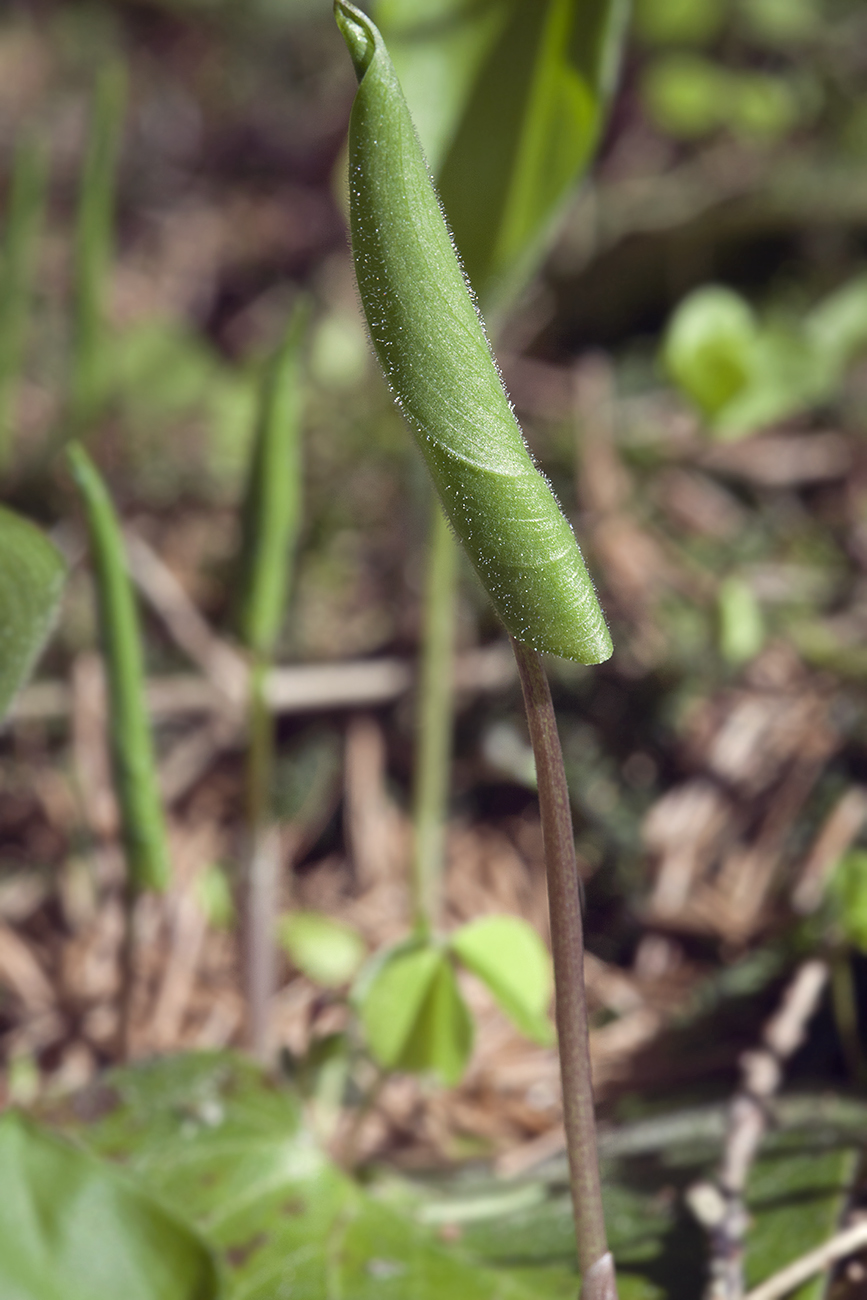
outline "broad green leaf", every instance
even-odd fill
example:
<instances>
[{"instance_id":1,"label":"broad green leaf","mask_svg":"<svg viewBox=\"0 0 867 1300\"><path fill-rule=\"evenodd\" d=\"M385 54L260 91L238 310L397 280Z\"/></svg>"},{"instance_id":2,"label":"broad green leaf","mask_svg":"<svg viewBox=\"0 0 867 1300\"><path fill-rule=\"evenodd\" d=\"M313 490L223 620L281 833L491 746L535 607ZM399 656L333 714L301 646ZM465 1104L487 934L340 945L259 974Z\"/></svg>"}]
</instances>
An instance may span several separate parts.
<instances>
[{"instance_id":1,"label":"broad green leaf","mask_svg":"<svg viewBox=\"0 0 867 1300\"><path fill-rule=\"evenodd\" d=\"M290 559L300 525L302 488L301 477L301 377L300 353L310 314L304 303L293 314L282 345L266 374L243 508L240 588L242 593L240 619L241 635L247 647L262 658L272 657L284 614Z\"/></svg>"},{"instance_id":2,"label":"broad green leaf","mask_svg":"<svg viewBox=\"0 0 867 1300\"><path fill-rule=\"evenodd\" d=\"M532 4L503 0L481 5L463 0L440 0L434 5L417 0L382 0L375 10L438 183L440 195L470 282L485 304L500 301L526 276L546 243L554 217L587 165L597 142L614 80L627 10L626 0L541 0Z\"/></svg>"},{"instance_id":3,"label":"broad green leaf","mask_svg":"<svg viewBox=\"0 0 867 1300\"><path fill-rule=\"evenodd\" d=\"M144 671L140 627L118 519L103 479L82 447L73 444L68 453L70 466L83 501L95 569L101 639L105 656L109 698L109 723L114 780L121 811L130 880L135 889L165 889L170 875L168 844L152 741L144 694Z\"/></svg>"},{"instance_id":4,"label":"broad green leaf","mask_svg":"<svg viewBox=\"0 0 867 1300\"><path fill-rule=\"evenodd\" d=\"M360 80L350 124L350 181L353 254L362 302L374 344L387 378L415 434L446 513L504 623L514 636L536 648L588 663L604 660L611 654L610 637L575 539L547 484L533 464L507 398L438 205L407 107L379 31L358 9L339 0L334 10Z\"/></svg>"},{"instance_id":5,"label":"broad green leaf","mask_svg":"<svg viewBox=\"0 0 867 1300\"><path fill-rule=\"evenodd\" d=\"M0 1167L3 1171L4 1194L0 1198L0 1300L136 1300L215 1300L222 1292L215 1258L196 1232L116 1169L25 1122L13 1112L0 1119Z\"/></svg>"},{"instance_id":6,"label":"broad green leaf","mask_svg":"<svg viewBox=\"0 0 867 1300\"><path fill-rule=\"evenodd\" d=\"M491 916L472 922L452 934L449 941L452 950L462 963L485 983L506 1013L523 1033L541 1044L553 1041L553 1028L547 1014L553 990L550 955L537 933L526 921L514 916Z\"/></svg>"},{"instance_id":7,"label":"broad green leaf","mask_svg":"<svg viewBox=\"0 0 867 1300\"><path fill-rule=\"evenodd\" d=\"M27 141L16 147L7 205L0 266L0 470L6 466L14 433L12 425L15 386L18 380L23 356L30 305L36 248L44 210L47 179L46 155L33 141Z\"/></svg>"},{"instance_id":8,"label":"broad green leaf","mask_svg":"<svg viewBox=\"0 0 867 1300\"><path fill-rule=\"evenodd\" d=\"M353 979L366 955L366 945L357 931L321 913L294 911L284 915L279 922L279 938L282 946L295 965L314 982L326 987L338 988Z\"/></svg>"},{"instance_id":9,"label":"broad green leaf","mask_svg":"<svg viewBox=\"0 0 867 1300\"><path fill-rule=\"evenodd\" d=\"M66 570L59 552L37 527L17 514L0 505L0 722L5 715L16 693L26 680L53 626L64 582Z\"/></svg>"},{"instance_id":10,"label":"broad green leaf","mask_svg":"<svg viewBox=\"0 0 867 1300\"><path fill-rule=\"evenodd\" d=\"M298 1103L249 1063L228 1055L203 1055L156 1061L113 1073L93 1090L93 1106L104 1115L76 1134L96 1150L123 1162L126 1172L197 1227L224 1264L228 1300L335 1300L439 1300L450 1295L465 1300L551 1300L548 1289L479 1264L440 1243L431 1231L394 1206L378 1202L329 1162L300 1124ZM87 1093L76 1108L86 1113Z\"/></svg>"}]
</instances>

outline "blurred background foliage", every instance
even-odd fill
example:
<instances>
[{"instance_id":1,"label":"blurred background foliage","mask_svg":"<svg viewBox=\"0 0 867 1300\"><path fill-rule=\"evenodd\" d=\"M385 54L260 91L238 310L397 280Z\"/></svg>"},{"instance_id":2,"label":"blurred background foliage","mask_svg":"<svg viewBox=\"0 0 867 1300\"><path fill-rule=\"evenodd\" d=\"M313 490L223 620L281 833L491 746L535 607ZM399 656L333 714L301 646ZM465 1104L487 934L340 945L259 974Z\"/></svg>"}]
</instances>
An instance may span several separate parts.
<instances>
[{"instance_id":1,"label":"blurred background foliage","mask_svg":"<svg viewBox=\"0 0 867 1300\"><path fill-rule=\"evenodd\" d=\"M860 0L637 0L617 96L592 179L564 201L561 230L541 273L503 324L502 365L534 451L584 540L618 649L599 672L551 664L587 876L594 952L627 964L637 951L654 887L642 819L661 798L709 767L706 731L724 693L787 690L823 700L836 740L784 826L786 861L795 862L841 793L867 776L865 569L867 565L867 281L867 14ZM24 260L33 263L17 373L0 372L0 415L8 411L1 497L51 529L72 513L71 491L54 453L76 420L69 379L81 329L73 234L96 85L106 69L125 67L127 81L112 194L114 248L102 288L105 326L88 408L87 445L106 473L121 511L156 545L214 624L230 630L239 505L255 424L257 387L301 292L313 301L304 393L304 508L293 594L277 655L285 663L416 652L426 492L422 472L371 357L356 303L344 223L344 138L354 76L324 0L13 0L0 12L0 146L7 291ZM534 797L517 691L460 703L453 808L466 819L522 814ZM701 964L770 941L787 951L837 933L834 915L793 920L779 875L769 898L781 906L742 928L682 927L688 952ZM56 678L94 641L93 594L80 569L71 578L64 618L41 671ZM46 201L32 249L22 253L12 194L23 143L36 151L22 229L35 223L39 166L44 168ZM403 704L388 712L388 773L395 799L407 800L412 720ZM483 596L466 574L458 617L461 649L488 644L500 634ZM425 9L431 23L469 14L486 49L502 6L443 3ZM747 838L784 779L772 760L748 790ZM146 650L152 674L185 666L178 649L150 622ZM863 894L843 882L832 906L861 917ZM381 0L375 15L398 33L407 7ZM287 754L304 739L304 724L285 722L280 742ZM340 837L332 808L310 856ZM462 68L451 86L459 114ZM760 987L779 967L754 974Z\"/></svg>"}]
</instances>

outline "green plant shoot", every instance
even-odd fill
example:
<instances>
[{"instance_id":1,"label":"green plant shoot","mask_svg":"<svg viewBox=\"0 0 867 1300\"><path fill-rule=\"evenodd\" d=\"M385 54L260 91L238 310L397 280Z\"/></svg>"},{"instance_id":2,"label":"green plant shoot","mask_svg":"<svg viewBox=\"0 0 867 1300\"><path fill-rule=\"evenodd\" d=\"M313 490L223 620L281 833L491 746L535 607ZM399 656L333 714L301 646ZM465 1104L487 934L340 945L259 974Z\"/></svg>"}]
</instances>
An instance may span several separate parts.
<instances>
[{"instance_id":1,"label":"green plant shoot","mask_svg":"<svg viewBox=\"0 0 867 1300\"><path fill-rule=\"evenodd\" d=\"M241 576L242 604L240 614L240 632L245 645L257 656L271 658L284 614L289 564L300 521L301 501L301 452L300 433L302 393L300 354L309 319L309 306L303 302L296 307L281 345L267 376L256 434L244 506Z\"/></svg>"},{"instance_id":2,"label":"green plant shoot","mask_svg":"<svg viewBox=\"0 0 867 1300\"><path fill-rule=\"evenodd\" d=\"M535 468L510 405L444 221L405 102L381 36L371 21L352 5L339 0L334 10L354 63L359 85L350 122L350 186L353 251L360 293L371 336L388 381L413 430L451 524L509 632L537 649L586 663L599 663L611 655L611 639L576 540L545 479Z\"/></svg>"},{"instance_id":3,"label":"green plant shoot","mask_svg":"<svg viewBox=\"0 0 867 1300\"><path fill-rule=\"evenodd\" d=\"M140 630L134 597L125 562L123 542L118 520L105 483L85 451L75 443L68 450L69 463L84 505L95 569L101 636L106 661L109 701L109 724L114 779L121 812L131 889L165 889L170 876L169 854L150 729L146 711Z\"/></svg>"},{"instance_id":4,"label":"green plant shoot","mask_svg":"<svg viewBox=\"0 0 867 1300\"><path fill-rule=\"evenodd\" d=\"M25 341L37 241L45 202L47 167L43 150L33 142L22 142L16 149L6 211L0 284L0 470L8 464L13 434L14 391L20 372Z\"/></svg>"},{"instance_id":5,"label":"green plant shoot","mask_svg":"<svg viewBox=\"0 0 867 1300\"><path fill-rule=\"evenodd\" d=\"M122 65L112 65L102 72L97 85L79 193L74 252L74 303L73 350L70 400L73 422L79 429L93 417L99 405L103 387L104 300L106 283L112 258L115 194L115 175L127 89L126 73Z\"/></svg>"},{"instance_id":6,"label":"green plant shoot","mask_svg":"<svg viewBox=\"0 0 867 1300\"><path fill-rule=\"evenodd\" d=\"M0 506L0 722L6 713L16 693L25 682L54 624L66 575L66 567L59 552L37 527L16 513Z\"/></svg>"}]
</instances>

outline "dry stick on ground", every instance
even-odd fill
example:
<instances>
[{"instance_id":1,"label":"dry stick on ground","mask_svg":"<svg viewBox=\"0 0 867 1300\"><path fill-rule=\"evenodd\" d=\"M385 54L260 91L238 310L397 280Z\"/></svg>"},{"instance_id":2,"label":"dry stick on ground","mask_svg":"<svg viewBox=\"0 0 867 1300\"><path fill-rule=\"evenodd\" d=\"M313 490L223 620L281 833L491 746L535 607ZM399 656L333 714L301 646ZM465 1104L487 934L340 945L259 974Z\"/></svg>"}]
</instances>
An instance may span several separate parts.
<instances>
[{"instance_id":1,"label":"dry stick on ground","mask_svg":"<svg viewBox=\"0 0 867 1300\"><path fill-rule=\"evenodd\" d=\"M696 1184L687 1197L695 1215L711 1233L711 1256L705 1300L744 1300L743 1268L746 1232L749 1220L743 1199L748 1176L767 1124L767 1104L780 1085L784 1065L803 1041L807 1025L816 1010L828 978L828 966L822 961L813 958L800 965L786 989L779 1007L765 1027L760 1048L741 1057L742 1085L731 1103L723 1158L717 1183Z\"/></svg>"},{"instance_id":2,"label":"dry stick on ground","mask_svg":"<svg viewBox=\"0 0 867 1300\"><path fill-rule=\"evenodd\" d=\"M570 806L551 693L539 653L513 638L513 647L520 674L531 740L536 762L541 820L545 850L555 982L555 1003L563 1097L563 1107L579 1262L582 1274L581 1300L616 1300L617 1292L613 1259L608 1249L602 1206L595 1115L592 1091L587 1008L584 975L583 921Z\"/></svg>"}]
</instances>

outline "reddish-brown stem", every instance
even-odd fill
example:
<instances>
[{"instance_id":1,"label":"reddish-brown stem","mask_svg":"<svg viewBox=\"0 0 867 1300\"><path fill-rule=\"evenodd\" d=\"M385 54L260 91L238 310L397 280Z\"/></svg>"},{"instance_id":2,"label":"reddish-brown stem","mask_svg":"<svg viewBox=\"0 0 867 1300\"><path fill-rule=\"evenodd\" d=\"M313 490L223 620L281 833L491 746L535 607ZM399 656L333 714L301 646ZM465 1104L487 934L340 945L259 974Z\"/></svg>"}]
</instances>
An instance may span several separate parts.
<instances>
[{"instance_id":1,"label":"reddish-brown stem","mask_svg":"<svg viewBox=\"0 0 867 1300\"><path fill-rule=\"evenodd\" d=\"M594 1106L591 1078L584 971L583 925L571 814L560 743L549 685L539 653L513 638L513 647L520 674L532 746L535 755L547 877L556 997L556 1020L558 1033L565 1126L579 1265L582 1273L581 1300L618 1300L613 1262L608 1249L602 1207Z\"/></svg>"}]
</instances>

